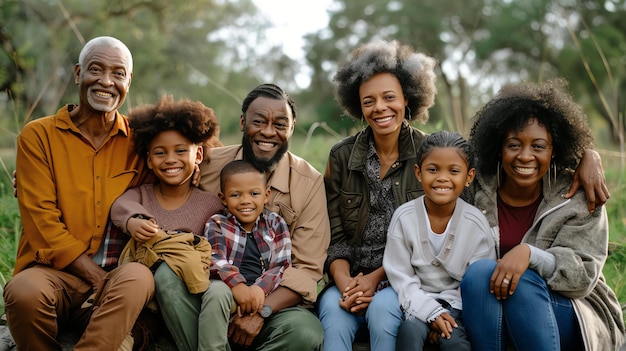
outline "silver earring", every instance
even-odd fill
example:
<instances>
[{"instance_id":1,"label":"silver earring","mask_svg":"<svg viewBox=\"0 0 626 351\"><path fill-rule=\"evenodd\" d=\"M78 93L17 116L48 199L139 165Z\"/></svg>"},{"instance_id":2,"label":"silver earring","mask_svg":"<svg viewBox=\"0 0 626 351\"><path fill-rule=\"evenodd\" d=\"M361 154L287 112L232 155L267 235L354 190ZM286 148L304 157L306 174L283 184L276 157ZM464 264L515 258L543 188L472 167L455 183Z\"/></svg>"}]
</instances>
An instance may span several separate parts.
<instances>
[{"instance_id":1,"label":"silver earring","mask_svg":"<svg viewBox=\"0 0 626 351\"><path fill-rule=\"evenodd\" d=\"M551 182L552 174L551 176L552 170L552 163L551 163L548 170L548 187L551 188Z\"/></svg>"},{"instance_id":2,"label":"silver earring","mask_svg":"<svg viewBox=\"0 0 626 351\"><path fill-rule=\"evenodd\" d=\"M553 181L556 186L557 172L556 161L553 160L550 165L548 171L548 186L551 187L552 185L552 183ZM551 174L554 173L553 175Z\"/></svg>"},{"instance_id":3,"label":"silver earring","mask_svg":"<svg viewBox=\"0 0 626 351\"><path fill-rule=\"evenodd\" d=\"M409 107L407 105L405 108L405 119L409 120L410 122L411 118L411 111Z\"/></svg>"},{"instance_id":4,"label":"silver earring","mask_svg":"<svg viewBox=\"0 0 626 351\"><path fill-rule=\"evenodd\" d=\"M496 178L496 183L498 189L500 186L500 171L501 165L499 160L497 163Z\"/></svg>"}]
</instances>

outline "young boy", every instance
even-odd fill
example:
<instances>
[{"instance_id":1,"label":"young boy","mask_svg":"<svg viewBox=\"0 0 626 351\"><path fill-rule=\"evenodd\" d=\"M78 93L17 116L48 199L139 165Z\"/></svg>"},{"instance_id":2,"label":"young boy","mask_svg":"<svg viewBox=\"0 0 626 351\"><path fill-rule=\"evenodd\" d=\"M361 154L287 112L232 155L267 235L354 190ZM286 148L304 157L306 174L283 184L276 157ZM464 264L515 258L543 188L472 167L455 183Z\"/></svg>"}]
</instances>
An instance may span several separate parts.
<instances>
[{"instance_id":1,"label":"young boy","mask_svg":"<svg viewBox=\"0 0 626 351\"><path fill-rule=\"evenodd\" d=\"M219 196L226 208L225 214L217 214L211 217L206 226L205 235L212 247L212 256L211 275L220 279L230 287L239 316L245 313L253 314L257 313L264 318L270 318L272 314L270 306L264 304L265 297L278 287L284 271L291 263L291 244L288 226L281 216L264 208L269 200L270 191L266 183L265 175L246 161L238 160L229 163L221 170L220 177L221 184ZM223 321L227 323L230 316L224 316Z\"/></svg>"}]
</instances>

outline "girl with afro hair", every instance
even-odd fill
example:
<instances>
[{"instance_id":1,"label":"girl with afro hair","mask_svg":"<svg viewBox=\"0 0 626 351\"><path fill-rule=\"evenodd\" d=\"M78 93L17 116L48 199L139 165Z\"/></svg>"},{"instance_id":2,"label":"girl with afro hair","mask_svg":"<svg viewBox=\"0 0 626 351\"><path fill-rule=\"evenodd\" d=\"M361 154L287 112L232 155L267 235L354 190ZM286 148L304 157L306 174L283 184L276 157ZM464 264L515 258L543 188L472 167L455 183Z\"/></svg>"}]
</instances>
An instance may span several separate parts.
<instances>
[{"instance_id":1,"label":"girl with afro hair","mask_svg":"<svg viewBox=\"0 0 626 351\"><path fill-rule=\"evenodd\" d=\"M218 122L213 110L200 103L188 100L174 101L172 97L165 95L156 104L139 107L129 111L129 125L133 132L134 146L138 154L144 156L148 167L159 180L153 184L146 184L128 190L115 201L111 209L111 218L114 224L131 237L120 257L120 262L139 261L151 267L158 261L165 261L185 282L190 292L197 293L205 291L209 286L210 246L203 236L205 223L211 216L223 210L223 205L216 195L203 191L192 185L192 178L204 158L203 145L210 140L215 144L218 128ZM178 250L182 247L192 250Z\"/></svg>"}]
</instances>

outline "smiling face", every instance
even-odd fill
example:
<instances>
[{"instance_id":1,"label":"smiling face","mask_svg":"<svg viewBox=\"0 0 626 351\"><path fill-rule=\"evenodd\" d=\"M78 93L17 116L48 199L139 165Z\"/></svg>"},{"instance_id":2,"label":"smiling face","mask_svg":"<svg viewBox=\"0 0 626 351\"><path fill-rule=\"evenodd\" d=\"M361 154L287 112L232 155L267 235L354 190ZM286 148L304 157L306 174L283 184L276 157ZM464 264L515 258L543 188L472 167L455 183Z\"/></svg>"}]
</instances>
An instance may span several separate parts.
<instances>
[{"instance_id":1,"label":"smiling face","mask_svg":"<svg viewBox=\"0 0 626 351\"><path fill-rule=\"evenodd\" d=\"M75 65L74 75L75 81L79 86L81 106L87 106L95 111L104 112L112 112L118 109L124 102L131 83L132 73L130 70L130 59L122 50L100 45L96 45L86 54L83 65Z\"/></svg>"},{"instance_id":2,"label":"smiling face","mask_svg":"<svg viewBox=\"0 0 626 351\"><path fill-rule=\"evenodd\" d=\"M239 221L246 231L251 231L258 217L262 212L265 205L269 202L270 189L266 187L266 183L263 173L255 172L234 173L229 175L222 186L223 190L219 194L220 199L228 209Z\"/></svg>"},{"instance_id":3,"label":"smiling face","mask_svg":"<svg viewBox=\"0 0 626 351\"><path fill-rule=\"evenodd\" d=\"M375 135L380 135L399 134L402 123L405 117L405 108L408 102L405 98L399 81L393 73L378 73L362 83L359 88L359 93L363 115L368 124L372 129Z\"/></svg>"},{"instance_id":4,"label":"smiling face","mask_svg":"<svg viewBox=\"0 0 626 351\"><path fill-rule=\"evenodd\" d=\"M457 199L463 191L465 186L472 182L475 174L475 168L468 169L467 161L460 148L450 147L435 147L423 156L421 167L415 164L415 174L417 178L422 184L423 189L425 193L425 199L427 208L431 208L435 206L455 205Z\"/></svg>"},{"instance_id":5,"label":"smiling face","mask_svg":"<svg viewBox=\"0 0 626 351\"><path fill-rule=\"evenodd\" d=\"M263 172L271 171L288 150L288 143L293 133L295 122L290 108L286 101L278 99L274 99L266 97L257 97L249 106L245 114L240 117L240 126L243 133L242 143L244 151L244 159L252 164L258 169Z\"/></svg>"},{"instance_id":6,"label":"smiling face","mask_svg":"<svg viewBox=\"0 0 626 351\"><path fill-rule=\"evenodd\" d=\"M510 132L504 140L502 147L502 167L506 176L503 183L503 187L515 187L517 190L522 189L535 189L540 186L542 178L548 171L552 157L552 137L548 132L544 126L540 125L536 118L530 118L523 129L518 132Z\"/></svg>"},{"instance_id":7,"label":"smiling face","mask_svg":"<svg viewBox=\"0 0 626 351\"><path fill-rule=\"evenodd\" d=\"M166 186L175 187L185 184L191 177L195 169L195 165L200 163L203 158L202 147L192 143L179 132L174 130L170 130L159 133L155 136L149 146L148 157L147 162L148 166L160 180L161 186Z\"/></svg>"}]
</instances>

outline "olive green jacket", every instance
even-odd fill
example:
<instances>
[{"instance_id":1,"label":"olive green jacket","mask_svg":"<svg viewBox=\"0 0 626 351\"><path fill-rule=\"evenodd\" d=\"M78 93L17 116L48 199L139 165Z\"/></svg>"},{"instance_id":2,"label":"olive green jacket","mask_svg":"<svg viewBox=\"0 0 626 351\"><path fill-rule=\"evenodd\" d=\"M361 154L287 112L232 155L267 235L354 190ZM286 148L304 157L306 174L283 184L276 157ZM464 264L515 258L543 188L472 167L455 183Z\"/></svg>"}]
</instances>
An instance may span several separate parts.
<instances>
[{"instance_id":1,"label":"olive green jacket","mask_svg":"<svg viewBox=\"0 0 626 351\"><path fill-rule=\"evenodd\" d=\"M345 244L355 247L362 245L362 235L370 213L370 203L368 179L366 175L365 165L368 152L369 141L373 136L372 129L368 127L355 135L347 137L334 145L330 152L324 176L331 231L331 242L328 253L326 268L336 259L340 258L349 260L353 268L351 257L347 257L341 250L334 250L338 245ZM389 174L392 178L395 208L408 201L423 195L423 190L414 173L417 151L426 136L423 132L410 126L405 122L401 127L401 131L399 135L399 159L392 166Z\"/></svg>"}]
</instances>

